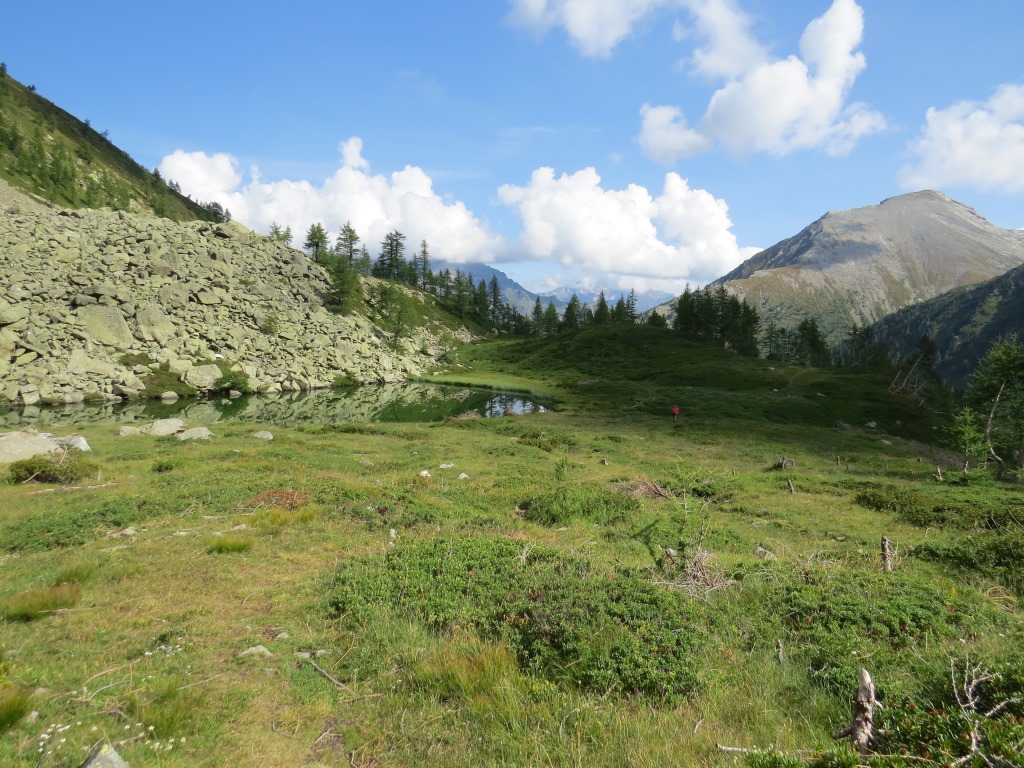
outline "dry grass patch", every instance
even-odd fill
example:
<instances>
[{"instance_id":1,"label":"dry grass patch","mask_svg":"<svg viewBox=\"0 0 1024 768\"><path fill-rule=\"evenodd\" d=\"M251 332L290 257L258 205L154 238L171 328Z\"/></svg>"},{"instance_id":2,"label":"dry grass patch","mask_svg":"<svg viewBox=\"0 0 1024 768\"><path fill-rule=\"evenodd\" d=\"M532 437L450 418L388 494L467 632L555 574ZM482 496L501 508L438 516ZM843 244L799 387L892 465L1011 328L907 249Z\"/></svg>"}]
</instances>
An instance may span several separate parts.
<instances>
[{"instance_id":1,"label":"dry grass patch","mask_svg":"<svg viewBox=\"0 0 1024 768\"><path fill-rule=\"evenodd\" d=\"M0 685L0 733L2 733L15 725L29 712L31 693L28 689L13 685Z\"/></svg>"},{"instance_id":2,"label":"dry grass patch","mask_svg":"<svg viewBox=\"0 0 1024 768\"><path fill-rule=\"evenodd\" d=\"M244 534L229 533L209 537L206 541L206 553L215 554L238 553L248 551L252 548L253 542L251 536Z\"/></svg>"},{"instance_id":3,"label":"dry grass patch","mask_svg":"<svg viewBox=\"0 0 1024 768\"><path fill-rule=\"evenodd\" d=\"M73 582L51 586L27 590L9 598L0 607L0 615L9 620L29 622L61 609L73 607L81 598L81 584Z\"/></svg>"},{"instance_id":4,"label":"dry grass patch","mask_svg":"<svg viewBox=\"0 0 1024 768\"><path fill-rule=\"evenodd\" d=\"M280 509L294 511L308 504L310 500L308 493L286 489L279 489L261 493L239 504L238 509L242 511L258 511L268 509Z\"/></svg>"}]
</instances>

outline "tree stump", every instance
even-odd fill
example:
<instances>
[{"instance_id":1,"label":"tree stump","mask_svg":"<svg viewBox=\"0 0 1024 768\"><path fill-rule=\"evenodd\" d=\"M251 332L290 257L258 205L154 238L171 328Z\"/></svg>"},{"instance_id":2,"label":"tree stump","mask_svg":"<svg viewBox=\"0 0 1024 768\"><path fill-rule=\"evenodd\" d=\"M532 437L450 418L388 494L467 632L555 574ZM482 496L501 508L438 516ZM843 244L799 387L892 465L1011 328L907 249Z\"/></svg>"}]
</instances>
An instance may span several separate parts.
<instances>
[{"instance_id":1,"label":"tree stump","mask_svg":"<svg viewBox=\"0 0 1024 768\"><path fill-rule=\"evenodd\" d=\"M862 668L859 673L860 679L858 690L853 702L853 722L846 728L833 737L837 739L849 737L861 756L866 756L870 754L870 746L873 740L873 716L875 708L882 705L875 699L875 687L871 676L866 669Z\"/></svg>"},{"instance_id":2,"label":"tree stump","mask_svg":"<svg viewBox=\"0 0 1024 768\"><path fill-rule=\"evenodd\" d=\"M888 573L892 572L894 564L894 549L890 541L887 537L883 536L881 540L882 563L883 571Z\"/></svg>"}]
</instances>

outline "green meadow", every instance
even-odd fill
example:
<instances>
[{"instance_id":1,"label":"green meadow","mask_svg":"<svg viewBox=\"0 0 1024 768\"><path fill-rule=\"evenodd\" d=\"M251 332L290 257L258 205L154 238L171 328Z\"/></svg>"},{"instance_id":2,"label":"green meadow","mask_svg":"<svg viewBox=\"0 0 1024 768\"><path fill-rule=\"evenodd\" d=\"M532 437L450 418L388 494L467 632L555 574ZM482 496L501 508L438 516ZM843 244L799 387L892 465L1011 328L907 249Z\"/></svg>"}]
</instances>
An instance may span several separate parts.
<instances>
[{"instance_id":1,"label":"green meadow","mask_svg":"<svg viewBox=\"0 0 1024 768\"><path fill-rule=\"evenodd\" d=\"M105 738L134 766L420 766L1019 765L1024 747L1024 613L1024 487L994 481L983 467L962 473L963 459L948 445L949 414L891 394L880 377L768 364L647 327L613 326L531 342L500 340L462 347L453 366L427 379L532 393L557 404L545 414L423 423L272 426L273 442L252 438L261 425L219 421L210 442L118 435L116 425L80 427L93 449L81 480L49 483L18 477L0 487L0 766L77 766ZM872 675L880 702L873 756L860 756L833 735L848 726L860 669ZM881 537L895 544L894 569L882 571Z\"/></svg>"}]
</instances>

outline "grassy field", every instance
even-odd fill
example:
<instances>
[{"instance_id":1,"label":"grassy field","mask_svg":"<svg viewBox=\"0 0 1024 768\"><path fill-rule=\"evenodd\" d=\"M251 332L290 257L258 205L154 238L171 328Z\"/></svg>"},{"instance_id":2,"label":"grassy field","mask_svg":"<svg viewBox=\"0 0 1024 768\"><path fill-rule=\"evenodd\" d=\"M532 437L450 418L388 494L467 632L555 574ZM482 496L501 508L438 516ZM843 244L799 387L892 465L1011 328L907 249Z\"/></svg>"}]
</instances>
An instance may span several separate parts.
<instances>
[{"instance_id":1,"label":"grassy field","mask_svg":"<svg viewBox=\"0 0 1024 768\"><path fill-rule=\"evenodd\" d=\"M667 330L638 328L592 330L551 341L490 343L461 349L460 366L430 380L471 382L556 396L559 409L529 416L416 424L357 424L275 428L272 443L252 438L259 425L218 422L210 442L119 436L111 425L83 426L97 469L73 489L30 482L0 487L0 766L76 766L102 737L135 766L378 766L457 765L664 766L866 764L830 736L850 723L850 702L861 666L874 675L886 728L873 765L945 765L970 751L972 727L980 734L977 750L1011 760L1024 736L1024 708L1013 701L986 720L984 713L1024 691L1020 608L1024 496L1019 487L998 485L978 470L963 481L958 456L942 445L945 417L889 395L879 380L807 369L781 368L676 339ZM977 714L959 708L949 682L973 664L995 675L978 683ZM882 573L879 551L882 535L898 546L895 572ZM805 762L768 754L724 754L715 744L781 750ZM950 479L940 484L931 477L939 464Z\"/></svg>"}]
</instances>

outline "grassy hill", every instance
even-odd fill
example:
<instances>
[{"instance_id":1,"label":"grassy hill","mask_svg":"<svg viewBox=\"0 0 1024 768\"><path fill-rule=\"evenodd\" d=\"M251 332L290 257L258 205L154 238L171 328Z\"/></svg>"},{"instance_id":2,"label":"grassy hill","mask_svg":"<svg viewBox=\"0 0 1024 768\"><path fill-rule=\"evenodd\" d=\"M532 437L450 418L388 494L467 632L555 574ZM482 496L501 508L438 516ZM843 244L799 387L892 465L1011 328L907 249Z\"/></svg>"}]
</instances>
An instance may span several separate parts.
<instances>
[{"instance_id":1,"label":"grassy hill","mask_svg":"<svg viewBox=\"0 0 1024 768\"><path fill-rule=\"evenodd\" d=\"M91 475L66 492L27 482L0 486L0 651L0 764L73 766L104 736L134 765L333 765L856 766L948 765L975 746L989 756L1019 759L1023 689L1021 487L996 484L980 471L959 479L960 458L942 446L942 423L869 377L763 365L650 328L596 328L569 338L465 346L450 371L429 377L556 393L559 410L519 417L416 424L349 424L275 428L272 443L253 439L257 425L219 422L210 442L189 443L170 438L119 438L103 424L82 429L93 446ZM831 736L851 722L850 702L860 667L871 671L882 703L874 758L859 758ZM950 670L979 693L974 713L956 703ZM898 546L894 572L882 572L878 544L885 535ZM783 750L795 756L724 754L715 744ZM936 464L956 481L932 480ZM668 413L675 402L684 410L678 423Z\"/></svg>"},{"instance_id":2,"label":"grassy hill","mask_svg":"<svg viewBox=\"0 0 1024 768\"><path fill-rule=\"evenodd\" d=\"M62 207L110 208L158 215L180 221L222 219L218 211L204 206L181 194L114 145L106 136L36 93L33 87L27 87L10 77L4 67L0 72L0 177L21 190Z\"/></svg>"}]
</instances>

